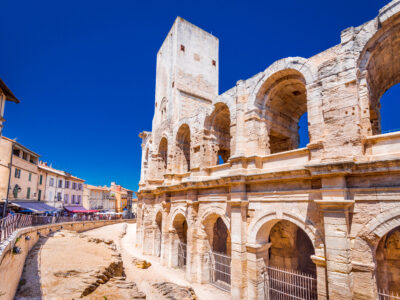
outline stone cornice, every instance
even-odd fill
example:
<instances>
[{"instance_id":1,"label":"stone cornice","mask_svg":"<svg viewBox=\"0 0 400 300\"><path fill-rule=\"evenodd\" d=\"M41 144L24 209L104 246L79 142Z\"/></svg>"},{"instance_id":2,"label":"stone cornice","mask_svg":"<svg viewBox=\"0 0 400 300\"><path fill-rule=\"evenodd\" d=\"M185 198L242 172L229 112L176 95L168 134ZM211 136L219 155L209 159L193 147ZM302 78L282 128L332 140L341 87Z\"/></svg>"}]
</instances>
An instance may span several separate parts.
<instances>
[{"instance_id":1,"label":"stone cornice","mask_svg":"<svg viewBox=\"0 0 400 300\"><path fill-rule=\"evenodd\" d=\"M300 180L334 176L338 176L359 175L400 172L400 159L387 159L389 160L370 161L358 162L352 161L332 162L309 164L302 167L289 169L284 171L268 171L261 173L259 169L235 169L240 174L230 175L229 174L215 178L207 178L207 176L200 176L193 180L188 180L184 182L169 185L157 186L150 188L141 188L138 194L160 194L170 192L194 189L203 189L221 187L228 187L237 183L246 184L252 184L264 182L285 181ZM161 181L150 181L152 182L161 184ZM254 171L254 173L248 173Z\"/></svg>"}]
</instances>

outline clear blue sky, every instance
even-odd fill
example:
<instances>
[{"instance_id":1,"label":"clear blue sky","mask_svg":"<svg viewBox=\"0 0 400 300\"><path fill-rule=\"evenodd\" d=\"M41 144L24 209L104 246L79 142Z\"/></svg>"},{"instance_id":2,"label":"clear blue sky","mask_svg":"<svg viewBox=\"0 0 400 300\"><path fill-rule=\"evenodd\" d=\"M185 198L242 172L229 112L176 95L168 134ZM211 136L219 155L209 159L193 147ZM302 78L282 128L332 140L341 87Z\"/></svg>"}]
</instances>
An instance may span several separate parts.
<instances>
[{"instance_id":1,"label":"clear blue sky","mask_svg":"<svg viewBox=\"0 0 400 300\"><path fill-rule=\"evenodd\" d=\"M389 1L365 0L347 0L325 1L318 0L256 1L122 1L80 0L58 1L2 0L0 23L0 76L22 102L18 104L6 103L4 136L13 138L42 155L42 159L85 179L92 184L108 184L113 181L136 190L140 175L141 141L137 135L143 130L150 130L154 107L156 54L175 18L180 16L220 38L220 93L234 86L237 80L246 79L265 69L276 60L290 56L310 57L340 42L340 31L348 27L359 25L375 17L378 10ZM390 94L393 99L400 94L400 88Z\"/></svg>"}]
</instances>

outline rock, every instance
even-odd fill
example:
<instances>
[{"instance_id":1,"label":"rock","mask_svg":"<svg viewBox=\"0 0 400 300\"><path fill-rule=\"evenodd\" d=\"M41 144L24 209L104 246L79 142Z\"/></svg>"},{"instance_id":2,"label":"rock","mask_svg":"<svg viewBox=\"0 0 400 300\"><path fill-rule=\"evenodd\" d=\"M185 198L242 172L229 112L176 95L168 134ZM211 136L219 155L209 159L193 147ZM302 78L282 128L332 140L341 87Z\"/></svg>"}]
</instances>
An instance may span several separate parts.
<instances>
[{"instance_id":1,"label":"rock","mask_svg":"<svg viewBox=\"0 0 400 300\"><path fill-rule=\"evenodd\" d=\"M197 296L195 294L194 290L190 287L186 287L178 285L174 283L168 282L163 282L161 283L157 283L153 284L153 287L157 290L164 296L169 299L174 300L197 300Z\"/></svg>"},{"instance_id":2,"label":"rock","mask_svg":"<svg viewBox=\"0 0 400 300\"><path fill-rule=\"evenodd\" d=\"M151 263L146 261L147 260L142 260L135 258L133 258L132 262L135 266L136 267L142 269L146 269L150 267L151 265Z\"/></svg>"}]
</instances>

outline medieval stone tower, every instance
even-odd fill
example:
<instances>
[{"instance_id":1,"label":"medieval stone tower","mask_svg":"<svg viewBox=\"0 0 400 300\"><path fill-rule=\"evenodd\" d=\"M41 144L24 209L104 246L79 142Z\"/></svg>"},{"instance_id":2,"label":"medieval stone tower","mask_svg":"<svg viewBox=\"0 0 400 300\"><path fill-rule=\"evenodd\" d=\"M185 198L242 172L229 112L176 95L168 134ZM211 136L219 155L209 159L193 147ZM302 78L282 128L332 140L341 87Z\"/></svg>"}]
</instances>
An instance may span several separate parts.
<instances>
[{"instance_id":1,"label":"medieval stone tower","mask_svg":"<svg viewBox=\"0 0 400 300\"><path fill-rule=\"evenodd\" d=\"M191 132L188 127L180 125L191 123L211 105L213 100L218 94L218 54L219 42L216 37L183 19L178 16L157 54L156 88L155 99L155 110L152 124L153 132L152 138L156 145L160 145L159 149L153 149L153 153L144 153L147 157L147 161L152 158L158 162L149 170L141 170L150 172L156 179L158 174L175 171L182 172L198 167L199 161L194 152L192 159L188 157ZM180 130L177 142L181 145L182 154L175 157L168 148L167 136L174 135L174 129ZM169 158L174 159L172 164L168 163Z\"/></svg>"}]
</instances>

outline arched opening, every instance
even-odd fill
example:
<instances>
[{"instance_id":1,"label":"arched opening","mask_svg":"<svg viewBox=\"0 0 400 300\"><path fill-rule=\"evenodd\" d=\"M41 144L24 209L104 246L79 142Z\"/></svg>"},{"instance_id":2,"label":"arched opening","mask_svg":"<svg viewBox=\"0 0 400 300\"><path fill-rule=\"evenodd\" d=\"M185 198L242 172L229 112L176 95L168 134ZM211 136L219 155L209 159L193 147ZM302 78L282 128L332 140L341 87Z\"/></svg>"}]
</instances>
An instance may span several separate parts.
<instances>
[{"instance_id":1,"label":"arched opening","mask_svg":"<svg viewBox=\"0 0 400 300\"><path fill-rule=\"evenodd\" d=\"M377 266L376 270L377 284L379 290L394 293L400 294L400 230L400 226L390 231L385 235L381 239L376 250L376 260Z\"/></svg>"},{"instance_id":2,"label":"arched opening","mask_svg":"<svg viewBox=\"0 0 400 300\"><path fill-rule=\"evenodd\" d=\"M264 265L257 265L258 270L263 270L264 291L271 299L288 298L298 295L304 295L306 299L317 299L317 291L316 268L315 264L311 261L311 256L315 254L312 242L308 236L302 229L292 222L285 220L273 220L264 224L257 233L257 241L261 246L262 250L256 255ZM288 285L283 282L297 282L297 285Z\"/></svg>"},{"instance_id":3,"label":"arched opening","mask_svg":"<svg viewBox=\"0 0 400 300\"><path fill-rule=\"evenodd\" d=\"M370 126L369 131L374 135L392 131L399 130L400 126L400 122L394 119L397 117L395 113L400 107L398 99L400 95L400 91L398 87L393 87L397 84L400 83L400 60L399 56L400 48L400 24L395 25L391 24L385 24L371 40L365 48L364 55L362 56L360 69L361 77L361 83L365 77L366 91L361 85L360 92L361 99L364 93L368 95L369 114L367 109L363 111L363 116L369 118ZM389 123L383 121L381 117L388 117L392 117L395 122Z\"/></svg>"},{"instance_id":4,"label":"arched opening","mask_svg":"<svg viewBox=\"0 0 400 300\"><path fill-rule=\"evenodd\" d=\"M210 283L224 290L229 291L231 282L231 240L230 233L222 217L216 214L211 214L203 223L209 240L210 252L209 268L210 272Z\"/></svg>"},{"instance_id":5,"label":"arched opening","mask_svg":"<svg viewBox=\"0 0 400 300\"><path fill-rule=\"evenodd\" d=\"M271 155L272 154L296 149L307 144L309 140L307 114L307 93L305 80L302 74L296 70L291 69L287 69L273 74L264 84L257 96L261 105L267 126L268 138L268 143L267 147ZM302 119L303 126L298 122Z\"/></svg>"},{"instance_id":6,"label":"arched opening","mask_svg":"<svg viewBox=\"0 0 400 300\"><path fill-rule=\"evenodd\" d=\"M185 268L187 261L187 237L188 225L185 217L181 214L177 214L174 219L173 223L173 227L175 230L175 238L174 247L176 251L174 253L178 254L177 255L175 265L181 268Z\"/></svg>"},{"instance_id":7,"label":"arched opening","mask_svg":"<svg viewBox=\"0 0 400 300\"><path fill-rule=\"evenodd\" d=\"M177 147L176 156L176 165L175 169L179 172L186 172L190 171L190 129L188 125L184 124L179 128L176 139L176 149Z\"/></svg>"},{"instance_id":8,"label":"arched opening","mask_svg":"<svg viewBox=\"0 0 400 300\"><path fill-rule=\"evenodd\" d=\"M269 251L269 265L290 270L297 270L309 274L316 275L316 265L312 262L311 257L314 253L314 247L305 232L296 225L286 220L281 220L272 227L270 234L270 241L271 245Z\"/></svg>"},{"instance_id":9,"label":"arched opening","mask_svg":"<svg viewBox=\"0 0 400 300\"><path fill-rule=\"evenodd\" d=\"M222 103L218 103L210 117L211 150L211 161L212 165L216 165L226 163L229 159L231 155L231 148L230 117L230 113L229 109L227 105Z\"/></svg>"},{"instance_id":10,"label":"arched opening","mask_svg":"<svg viewBox=\"0 0 400 300\"><path fill-rule=\"evenodd\" d=\"M164 174L166 172L168 164L168 142L166 138L164 137L163 137L160 142L158 151L159 165L159 169L161 173L162 174Z\"/></svg>"},{"instance_id":11,"label":"arched opening","mask_svg":"<svg viewBox=\"0 0 400 300\"><path fill-rule=\"evenodd\" d=\"M213 237L212 250L220 253L228 255L228 245L227 247L228 239L228 231L226 226L222 219L219 217L214 224L213 229Z\"/></svg>"},{"instance_id":12,"label":"arched opening","mask_svg":"<svg viewBox=\"0 0 400 300\"><path fill-rule=\"evenodd\" d=\"M156 224L155 241L155 252L156 256L160 257L161 256L162 238L162 215L160 211L159 211L156 216Z\"/></svg>"}]
</instances>

